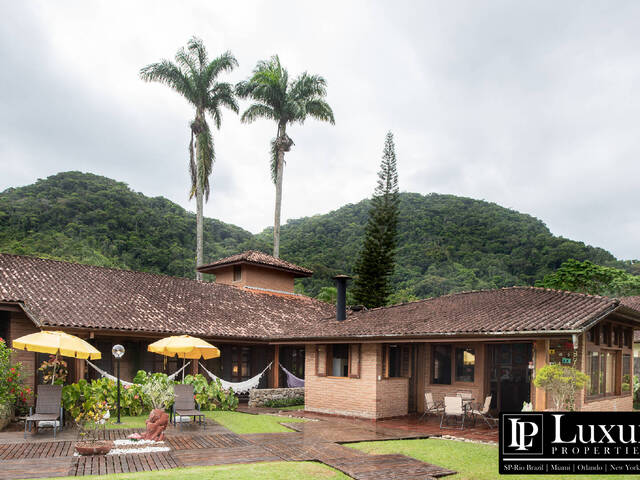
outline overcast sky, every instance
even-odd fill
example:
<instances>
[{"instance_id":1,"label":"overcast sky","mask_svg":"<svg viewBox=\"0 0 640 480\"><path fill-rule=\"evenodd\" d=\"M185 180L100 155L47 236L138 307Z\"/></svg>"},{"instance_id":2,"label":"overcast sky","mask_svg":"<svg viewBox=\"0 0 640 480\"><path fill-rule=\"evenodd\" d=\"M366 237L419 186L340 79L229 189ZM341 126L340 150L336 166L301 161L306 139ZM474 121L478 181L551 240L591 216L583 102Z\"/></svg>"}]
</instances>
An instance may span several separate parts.
<instances>
[{"instance_id":1,"label":"overcast sky","mask_svg":"<svg viewBox=\"0 0 640 480\"><path fill-rule=\"evenodd\" d=\"M311 120L289 130L295 145L288 155L284 174L283 219L327 212L372 194L386 130L395 133L401 191L447 193L491 201L541 218L553 233L605 248L620 258L640 258L640 27L640 2L491 2L487 1L391 2L325 1L321 2L105 1L0 1L0 189L27 184L60 171L79 170L112 177L149 196L164 196L191 210L187 164L188 124L194 112L179 95L162 85L142 83L137 74L142 66L172 56L194 34L202 38L212 57L230 49L241 63L238 69L220 79L235 82L247 77L257 61L277 53L292 76L305 70L323 75L328 83L328 99L336 117L336 126ZM212 195L204 214L257 232L272 224L274 189L269 177L268 148L276 126L266 120L245 126L229 111L215 137L217 158L212 177Z\"/></svg>"}]
</instances>

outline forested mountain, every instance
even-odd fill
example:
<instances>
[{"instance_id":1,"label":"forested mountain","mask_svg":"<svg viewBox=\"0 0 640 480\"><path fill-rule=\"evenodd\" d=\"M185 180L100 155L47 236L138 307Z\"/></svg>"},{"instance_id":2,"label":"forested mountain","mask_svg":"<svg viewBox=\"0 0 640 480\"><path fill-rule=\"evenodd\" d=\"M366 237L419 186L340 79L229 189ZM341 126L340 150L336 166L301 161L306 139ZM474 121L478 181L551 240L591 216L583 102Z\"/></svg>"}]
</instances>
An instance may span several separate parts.
<instances>
[{"instance_id":1,"label":"forested mountain","mask_svg":"<svg viewBox=\"0 0 640 480\"><path fill-rule=\"evenodd\" d=\"M181 276L194 277L195 251L195 215L164 198L150 198L132 191L124 184L104 177L76 172L64 172L24 187L8 189L0 194L0 251L32 255ZM463 290L532 284L557 268L567 259L589 260L597 264L629 269L628 263L619 261L607 251L552 235L540 220L487 202L449 195L402 193L400 197L399 246L393 284L400 297L425 297ZM292 220L281 228L281 258L315 270L314 277L302 281L306 294L316 295L321 287L332 285L331 277L338 273L350 273L360 248L370 200L364 200L326 214ZM255 236L241 228L210 219L205 219L205 259L212 260L250 248L271 252L272 230L268 229Z\"/></svg>"},{"instance_id":2,"label":"forested mountain","mask_svg":"<svg viewBox=\"0 0 640 480\"><path fill-rule=\"evenodd\" d=\"M132 191L126 184L96 175L77 172L63 172L25 187L7 189L0 194L0 252L41 256L84 263L180 276L195 277L195 215L163 197L151 198ZM236 252L239 245L252 239L251 233L240 228L211 219L206 219L204 224L205 238L204 249L209 258L225 256Z\"/></svg>"}]
</instances>

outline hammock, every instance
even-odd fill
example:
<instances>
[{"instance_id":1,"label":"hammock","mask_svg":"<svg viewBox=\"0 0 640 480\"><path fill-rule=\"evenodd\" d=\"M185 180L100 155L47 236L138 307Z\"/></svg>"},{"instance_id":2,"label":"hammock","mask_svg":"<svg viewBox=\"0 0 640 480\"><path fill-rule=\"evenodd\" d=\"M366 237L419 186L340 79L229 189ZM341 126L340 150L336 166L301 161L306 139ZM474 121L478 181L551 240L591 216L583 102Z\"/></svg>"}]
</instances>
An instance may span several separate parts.
<instances>
[{"instance_id":1,"label":"hammock","mask_svg":"<svg viewBox=\"0 0 640 480\"><path fill-rule=\"evenodd\" d=\"M107 378L112 381L117 382L117 377L109 374L105 371L101 369L94 364L88 360L84 360L92 367L103 377ZM191 363L187 362L184 366L174 373L168 376L169 380L174 380L177 375ZM120 381L122 385L129 386L133 385L133 383L125 381L121 379Z\"/></svg>"},{"instance_id":2,"label":"hammock","mask_svg":"<svg viewBox=\"0 0 640 480\"><path fill-rule=\"evenodd\" d=\"M289 388L304 387L305 383L304 379L297 377L290 372L279 363L280 368L285 372L287 379L287 385Z\"/></svg>"},{"instance_id":3,"label":"hammock","mask_svg":"<svg viewBox=\"0 0 640 480\"><path fill-rule=\"evenodd\" d=\"M236 393L248 393L252 389L256 388L259 383L261 378L265 373L271 366L272 361L261 373L249 379L242 382L229 382L219 378L209 371L200 363L200 367L206 372L211 379L215 381L220 380L222 387L227 390L232 389Z\"/></svg>"}]
</instances>

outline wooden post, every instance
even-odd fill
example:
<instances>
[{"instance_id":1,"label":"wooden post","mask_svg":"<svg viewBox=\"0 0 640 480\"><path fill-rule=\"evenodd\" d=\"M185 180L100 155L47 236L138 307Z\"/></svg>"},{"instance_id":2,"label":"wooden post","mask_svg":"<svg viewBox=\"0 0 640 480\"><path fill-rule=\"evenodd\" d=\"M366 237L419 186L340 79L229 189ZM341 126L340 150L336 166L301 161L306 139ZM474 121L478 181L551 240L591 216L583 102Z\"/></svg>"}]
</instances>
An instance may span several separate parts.
<instances>
[{"instance_id":1,"label":"wooden post","mask_svg":"<svg viewBox=\"0 0 640 480\"><path fill-rule=\"evenodd\" d=\"M84 379L85 377L85 368L86 364L85 360L81 359L75 359L75 377L74 382L77 383L80 379Z\"/></svg>"},{"instance_id":2,"label":"wooden post","mask_svg":"<svg viewBox=\"0 0 640 480\"><path fill-rule=\"evenodd\" d=\"M549 339L540 339L535 342L535 357L534 362L535 370L538 370L547 364L547 358L549 347ZM546 408L546 393L544 389L538 388L532 385L533 389L535 393L533 398L534 402L534 407L536 411L544 411Z\"/></svg>"},{"instance_id":3,"label":"wooden post","mask_svg":"<svg viewBox=\"0 0 640 480\"><path fill-rule=\"evenodd\" d=\"M274 348L274 358L272 366L273 374L273 388L279 388L279 345L275 345Z\"/></svg>"}]
</instances>

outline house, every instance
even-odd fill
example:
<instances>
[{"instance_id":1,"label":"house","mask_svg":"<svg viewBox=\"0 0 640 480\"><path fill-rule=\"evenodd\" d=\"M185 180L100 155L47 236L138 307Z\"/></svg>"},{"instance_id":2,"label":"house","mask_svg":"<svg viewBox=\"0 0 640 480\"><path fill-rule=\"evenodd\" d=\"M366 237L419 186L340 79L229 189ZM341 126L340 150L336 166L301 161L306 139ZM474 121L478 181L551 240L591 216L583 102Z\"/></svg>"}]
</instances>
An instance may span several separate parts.
<instances>
[{"instance_id":1,"label":"house","mask_svg":"<svg viewBox=\"0 0 640 480\"><path fill-rule=\"evenodd\" d=\"M577 397L578 410L632 410L630 379L633 372L632 353L634 330L640 328L640 309L616 299L530 287L518 287L456 294L371 310L345 310L345 277L341 277L337 307L293 293L294 278L311 275L312 271L262 253L249 251L199 267L202 272L217 275L214 283L13 255L0 254L0 337L11 339L42 329L61 329L85 338L103 352L99 367L112 373L110 346L120 342L126 349L121 371L127 380L139 369L172 373L178 368L177 361L146 352L146 345L169 334L190 334L207 339L221 349L221 358L207 361L206 368L227 381L243 381L262 371L269 363L280 364L305 380L305 408L311 411L376 419L423 411L424 391L432 391L436 397L468 389L478 401L492 393L494 409L519 411L525 401L541 411L549 406L545 392L532 386L535 370L550 362L577 366L591 377L591 384ZM44 357L28 352L17 352L33 385L37 385L37 367ZM84 361L70 359L70 380L96 375L86 369ZM285 379L273 367L259 387L281 387ZM199 367L196 361L189 370L195 374Z\"/></svg>"},{"instance_id":2,"label":"house","mask_svg":"<svg viewBox=\"0 0 640 480\"><path fill-rule=\"evenodd\" d=\"M100 369L113 373L111 350L112 344L121 343L126 349L121 366L122 379L131 380L138 369L155 372L174 373L182 363L147 351L148 344L169 335L189 334L207 339L221 349L221 357L204 362L207 369L225 380L236 382L244 381L259 373L271 362L275 365L261 381L261 387L283 385L284 375L277 367L278 363L300 377L304 376L304 345L289 344L282 348L271 342L272 338L284 336L306 324L334 315L335 307L293 292L293 277L311 275L311 271L258 252L246 252L225 261L203 267L203 271L219 273L216 283L198 282L190 279L92 266L0 253L0 337L11 340L43 329L63 330L88 340L102 352L103 359L95 362ZM19 351L16 356L23 364L31 385L37 384L37 367L48 355ZM85 361L69 359L70 380L95 376L95 370L86 371ZM198 372L198 363L193 361L191 373ZM225 268L231 269L231 280L227 278ZM277 288L263 288L270 284Z\"/></svg>"}]
</instances>

